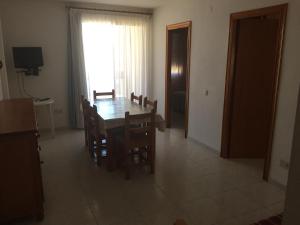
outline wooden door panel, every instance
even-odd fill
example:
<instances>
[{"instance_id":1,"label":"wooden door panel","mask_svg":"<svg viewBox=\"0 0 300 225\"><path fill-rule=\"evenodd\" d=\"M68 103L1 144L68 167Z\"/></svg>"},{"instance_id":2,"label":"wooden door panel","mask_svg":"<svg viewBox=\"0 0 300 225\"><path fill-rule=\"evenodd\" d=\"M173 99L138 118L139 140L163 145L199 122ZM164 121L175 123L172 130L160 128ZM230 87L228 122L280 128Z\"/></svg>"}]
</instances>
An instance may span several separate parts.
<instances>
[{"instance_id":1,"label":"wooden door panel","mask_svg":"<svg viewBox=\"0 0 300 225\"><path fill-rule=\"evenodd\" d=\"M42 188L41 177L39 173L36 169L40 170L39 163L36 158L37 151L36 144L36 138L33 132L26 132L28 133L23 133L11 135L4 135L0 136L0 152L5 162L2 160L0 175L2 181L0 188L0 202L6 204L0 206L0 224L4 221L9 221L13 219L26 217L33 215L42 208Z\"/></svg>"},{"instance_id":2,"label":"wooden door panel","mask_svg":"<svg viewBox=\"0 0 300 225\"><path fill-rule=\"evenodd\" d=\"M185 138L187 138L188 132L188 113L184 113L189 111L189 84L190 62L191 40L191 28L192 24L191 20L186 22L169 25L167 25L167 37L166 39L167 43L166 56L165 91L165 112L166 124L167 128L171 128L172 110L173 108L180 109L177 111L183 112L184 116L184 122Z\"/></svg>"},{"instance_id":3,"label":"wooden door panel","mask_svg":"<svg viewBox=\"0 0 300 225\"><path fill-rule=\"evenodd\" d=\"M170 52L171 59L170 63L171 67L170 73L171 81L170 80L171 86L171 93L170 95L171 99L170 103L171 111L171 120L172 122L173 113L174 111L178 113L185 114L186 85L187 61L188 29L184 27L183 29L179 29L171 31L170 35L171 39Z\"/></svg>"},{"instance_id":4,"label":"wooden door panel","mask_svg":"<svg viewBox=\"0 0 300 225\"><path fill-rule=\"evenodd\" d=\"M264 158L267 150L271 126L271 122L272 108L274 99L276 72L276 48L278 29L279 25L278 20L269 18L252 18L240 20L237 25L237 42L234 79L231 126L229 148L230 146L230 157L241 158Z\"/></svg>"}]
</instances>

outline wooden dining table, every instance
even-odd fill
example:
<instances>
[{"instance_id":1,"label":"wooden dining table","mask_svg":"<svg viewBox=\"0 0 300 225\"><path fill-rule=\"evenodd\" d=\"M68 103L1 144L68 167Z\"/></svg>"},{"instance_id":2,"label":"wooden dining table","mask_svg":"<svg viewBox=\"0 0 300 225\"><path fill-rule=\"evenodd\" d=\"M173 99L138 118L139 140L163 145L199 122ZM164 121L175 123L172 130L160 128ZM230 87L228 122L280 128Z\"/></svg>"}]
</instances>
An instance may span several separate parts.
<instances>
[{"instance_id":1,"label":"wooden dining table","mask_svg":"<svg viewBox=\"0 0 300 225\"><path fill-rule=\"evenodd\" d=\"M124 97L117 97L115 98L108 98L98 99L91 103L97 107L97 111L100 118L99 126L102 133L106 135L107 139L107 170L112 171L115 167L115 162L113 159L114 139L115 136L120 132L120 128L124 127L125 123L125 112L129 112L131 115L135 115L149 113L153 110L151 106L147 107L143 107L143 106L131 101ZM160 131L165 131L165 121L160 114L156 114L155 120L156 126Z\"/></svg>"}]
</instances>

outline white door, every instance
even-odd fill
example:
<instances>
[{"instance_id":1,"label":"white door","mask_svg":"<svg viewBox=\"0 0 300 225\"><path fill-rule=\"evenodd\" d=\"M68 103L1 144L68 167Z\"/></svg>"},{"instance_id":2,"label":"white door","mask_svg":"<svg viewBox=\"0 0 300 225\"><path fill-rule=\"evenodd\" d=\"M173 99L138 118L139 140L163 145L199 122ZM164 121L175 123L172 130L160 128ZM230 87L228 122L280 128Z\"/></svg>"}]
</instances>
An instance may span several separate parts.
<instances>
[{"instance_id":1,"label":"white door","mask_svg":"<svg viewBox=\"0 0 300 225\"><path fill-rule=\"evenodd\" d=\"M9 92L7 78L7 74L5 62L4 50L3 39L1 23L1 20L0 23L0 100L4 99L8 99L9 97Z\"/></svg>"}]
</instances>

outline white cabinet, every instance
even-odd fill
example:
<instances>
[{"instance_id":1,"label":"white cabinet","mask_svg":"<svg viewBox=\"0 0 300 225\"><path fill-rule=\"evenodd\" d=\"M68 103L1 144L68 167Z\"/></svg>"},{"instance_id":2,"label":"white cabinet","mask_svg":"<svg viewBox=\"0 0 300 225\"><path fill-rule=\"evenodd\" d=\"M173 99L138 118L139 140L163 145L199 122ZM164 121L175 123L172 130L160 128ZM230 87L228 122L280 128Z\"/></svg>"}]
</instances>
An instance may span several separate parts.
<instances>
[{"instance_id":1,"label":"white cabinet","mask_svg":"<svg viewBox=\"0 0 300 225\"><path fill-rule=\"evenodd\" d=\"M9 93L7 77L7 72L6 68L4 51L3 38L1 22L1 19L0 22L0 100L4 99L8 99L9 97Z\"/></svg>"}]
</instances>

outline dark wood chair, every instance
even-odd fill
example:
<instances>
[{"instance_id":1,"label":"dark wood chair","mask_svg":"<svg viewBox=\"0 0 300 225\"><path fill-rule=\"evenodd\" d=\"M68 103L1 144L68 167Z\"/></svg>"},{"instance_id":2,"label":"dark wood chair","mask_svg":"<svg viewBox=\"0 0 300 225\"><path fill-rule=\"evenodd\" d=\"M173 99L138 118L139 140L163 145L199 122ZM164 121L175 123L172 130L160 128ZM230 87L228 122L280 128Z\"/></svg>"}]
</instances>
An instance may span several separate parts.
<instances>
[{"instance_id":1,"label":"dark wood chair","mask_svg":"<svg viewBox=\"0 0 300 225\"><path fill-rule=\"evenodd\" d=\"M144 99L144 104L143 102L144 107L148 107L150 105L153 109L156 114L157 110L157 100L153 101L148 100L148 99L146 96Z\"/></svg>"},{"instance_id":2,"label":"dark wood chair","mask_svg":"<svg viewBox=\"0 0 300 225\"><path fill-rule=\"evenodd\" d=\"M96 98L98 97L107 96L111 96L114 100L115 96L115 91L113 88L111 92L96 92L94 89L93 94L94 100L98 99Z\"/></svg>"},{"instance_id":3,"label":"dark wood chair","mask_svg":"<svg viewBox=\"0 0 300 225\"><path fill-rule=\"evenodd\" d=\"M101 132L100 125L100 120L99 116L97 112L97 107L94 105L93 107L89 106L88 119L88 130L89 148L90 154L92 158L97 160L97 163L99 166L102 165L103 159L106 158L107 154L107 140L105 135Z\"/></svg>"},{"instance_id":4,"label":"dark wood chair","mask_svg":"<svg viewBox=\"0 0 300 225\"><path fill-rule=\"evenodd\" d=\"M88 146L88 112L90 104L88 100L85 99L83 95L81 95L81 105L83 113L83 119L85 135L85 145Z\"/></svg>"},{"instance_id":5,"label":"dark wood chair","mask_svg":"<svg viewBox=\"0 0 300 225\"><path fill-rule=\"evenodd\" d=\"M153 110L151 113L136 115L130 115L128 111L125 114L125 128L124 135L119 142L119 151L120 149L119 158L119 164L122 164L125 168L126 175L125 179L130 179L130 173L131 169L136 163L136 155L138 158L138 164L150 165L151 173L154 173L155 155L155 114Z\"/></svg>"},{"instance_id":6,"label":"dark wood chair","mask_svg":"<svg viewBox=\"0 0 300 225\"><path fill-rule=\"evenodd\" d=\"M143 96L142 95L138 96L135 96L133 91L131 94L131 100L132 102L137 101L138 104L141 105L142 105Z\"/></svg>"}]
</instances>

